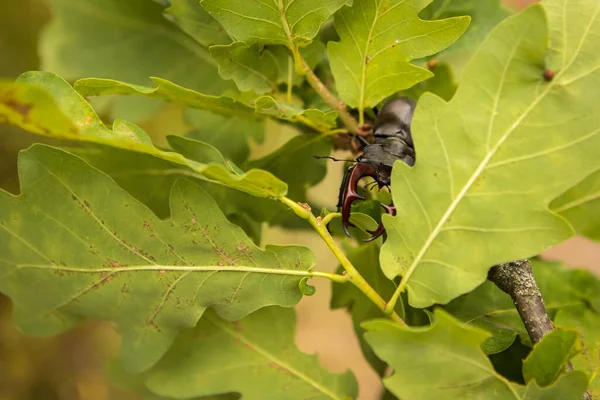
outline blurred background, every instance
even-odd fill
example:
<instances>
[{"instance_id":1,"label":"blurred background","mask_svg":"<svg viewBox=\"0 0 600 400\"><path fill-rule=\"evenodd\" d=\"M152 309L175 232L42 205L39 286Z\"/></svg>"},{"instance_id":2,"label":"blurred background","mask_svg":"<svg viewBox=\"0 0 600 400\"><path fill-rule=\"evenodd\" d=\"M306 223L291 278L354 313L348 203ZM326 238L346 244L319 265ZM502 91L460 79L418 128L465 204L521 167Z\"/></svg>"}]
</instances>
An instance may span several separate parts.
<instances>
[{"instance_id":1,"label":"blurred background","mask_svg":"<svg viewBox=\"0 0 600 400\"><path fill-rule=\"evenodd\" d=\"M157 397L142 396L118 387L106 378L107 364L119 354L120 339L110 324L92 321L60 336L49 338L26 337L15 328L11 320L11 304L7 298L0 294L0 400L63 400L148 399ZM317 295L303 298L298 307L298 328L297 343L301 350L308 353L317 353L323 365L336 373L350 368L355 374L360 384L360 400L373 400L378 398L382 388L379 379L362 356L347 312L329 310L330 282L319 280L311 283L317 287ZM42 29L52 17L51 9L45 0L0 0L0 79L13 79L22 72L39 68L38 40ZM26 148L40 138L0 124L0 188L18 194L16 163L18 151ZM600 245L584 238L576 237L546 252L543 257L563 261L570 266L587 268L600 275ZM268 228L263 243L284 244L304 244L315 251L318 260L317 269L334 272L338 263L320 239L308 231L284 232L276 228ZM140 124L159 143L168 127L168 133L185 132L186 126L172 125L181 111L177 106L170 106ZM341 164L336 168L330 168L326 179L309 192L311 198L323 199L322 203L334 208L341 177ZM505 6L520 9L532 0L505 0ZM278 146L290 136L281 135L278 139L267 140L265 147Z\"/></svg>"}]
</instances>

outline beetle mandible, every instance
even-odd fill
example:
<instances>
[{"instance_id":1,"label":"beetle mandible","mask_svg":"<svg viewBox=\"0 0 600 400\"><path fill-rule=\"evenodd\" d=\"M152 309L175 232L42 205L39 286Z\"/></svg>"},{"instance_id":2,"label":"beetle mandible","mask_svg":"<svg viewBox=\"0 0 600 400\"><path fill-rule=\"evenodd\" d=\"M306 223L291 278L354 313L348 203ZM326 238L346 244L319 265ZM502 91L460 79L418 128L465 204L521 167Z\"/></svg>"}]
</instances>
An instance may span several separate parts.
<instances>
[{"instance_id":1,"label":"beetle mandible","mask_svg":"<svg viewBox=\"0 0 600 400\"><path fill-rule=\"evenodd\" d=\"M393 165L396 160L401 160L412 167L416 160L416 155L410 129L412 119L415 107L415 102L408 98L402 97L391 100L384 105L377 115L373 130L373 142L371 143L361 136L357 136L363 146L363 154L356 159L356 164L348 168L344 175L340 189L338 207L342 214L342 223L345 233L350 236L348 228L353 225L349 222L351 206L354 201L366 199L357 193L358 183L364 177L372 177L380 189L385 187L389 188L391 184L391 174ZM368 231L373 235L364 241L371 241L382 235L385 229L381 223L375 231ZM381 204L387 214L396 215L396 207L392 203L388 205Z\"/></svg>"}]
</instances>

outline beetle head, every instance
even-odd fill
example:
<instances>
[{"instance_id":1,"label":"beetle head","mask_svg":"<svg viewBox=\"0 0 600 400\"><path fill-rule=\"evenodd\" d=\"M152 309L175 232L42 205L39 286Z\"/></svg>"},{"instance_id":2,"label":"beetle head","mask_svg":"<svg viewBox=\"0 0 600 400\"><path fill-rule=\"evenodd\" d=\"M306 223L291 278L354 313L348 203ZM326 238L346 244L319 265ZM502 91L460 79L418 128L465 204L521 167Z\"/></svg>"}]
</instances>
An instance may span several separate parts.
<instances>
[{"instance_id":1,"label":"beetle head","mask_svg":"<svg viewBox=\"0 0 600 400\"><path fill-rule=\"evenodd\" d=\"M359 200L365 200L365 197L359 195L357 191L359 181L365 177L371 177L376 181L380 189L390 185L391 167L375 162L371 162L359 159L357 164L349 168L344 179L340 194L340 201L338 205L341 209L342 217L342 225L347 236L350 236L349 227L354 226L350 222L351 206L354 201ZM375 231L368 231L373 235L364 241L372 241L381 235L384 231L384 227L381 223ZM396 210L393 204L387 205L381 204L384 209L388 214L395 215Z\"/></svg>"}]
</instances>

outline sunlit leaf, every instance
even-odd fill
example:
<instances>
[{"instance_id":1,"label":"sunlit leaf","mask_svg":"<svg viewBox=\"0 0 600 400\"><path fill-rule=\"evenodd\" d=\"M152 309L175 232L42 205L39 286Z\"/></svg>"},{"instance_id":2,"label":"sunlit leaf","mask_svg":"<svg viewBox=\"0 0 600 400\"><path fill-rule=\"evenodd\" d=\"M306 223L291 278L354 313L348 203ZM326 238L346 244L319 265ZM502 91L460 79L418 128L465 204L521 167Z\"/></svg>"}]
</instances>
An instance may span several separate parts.
<instances>
[{"instance_id":1,"label":"sunlit leaf","mask_svg":"<svg viewBox=\"0 0 600 400\"><path fill-rule=\"evenodd\" d=\"M172 348L150 372L146 385L153 391L167 397L186 398L228 392L240 393L243 399L253 400L272 399L290 400L303 399L349 399L357 396L357 385L352 373L332 374L319 365L317 357L301 353L296 347L294 338L296 321L294 310L277 307L269 307L258 311L238 322L232 323L223 320L208 312L195 329L183 332L176 340Z\"/></svg>"},{"instance_id":2,"label":"sunlit leaf","mask_svg":"<svg viewBox=\"0 0 600 400\"><path fill-rule=\"evenodd\" d=\"M335 26L341 38L340 42L330 42L328 46L331 68L336 80L336 87L342 100L350 106L360 110L374 106L382 100L398 91L405 89L432 76L432 72L410 64L411 60L425 57L446 48L464 32L469 22L469 17L459 17L436 21L423 21L416 15L427 2L420 0L354 0L352 8L344 7L335 15Z\"/></svg>"},{"instance_id":3,"label":"sunlit leaf","mask_svg":"<svg viewBox=\"0 0 600 400\"><path fill-rule=\"evenodd\" d=\"M308 120L308 123L314 125L317 129L322 130L330 129L336 126L337 113L334 111L329 111L325 112L317 109L302 109L301 107L279 101L269 96L262 96L255 100L255 108L258 113L269 115L282 119L299 121Z\"/></svg>"},{"instance_id":4,"label":"sunlit leaf","mask_svg":"<svg viewBox=\"0 0 600 400\"><path fill-rule=\"evenodd\" d=\"M235 0L200 0L200 4L218 21L224 26L228 33L238 41L242 41L248 44L278 44L285 45L290 48L306 46L316 36L320 27L331 15L345 4L348 0L330 0L326 1L314 0L305 0L301 1L289 0L273 1L249 0L242 2Z\"/></svg>"},{"instance_id":5,"label":"sunlit leaf","mask_svg":"<svg viewBox=\"0 0 600 400\"><path fill-rule=\"evenodd\" d=\"M54 98L45 90L36 86L23 83L4 82L0 82L0 122L15 125L34 133L59 136L71 134L75 134L78 130L75 122L63 115Z\"/></svg>"},{"instance_id":6,"label":"sunlit leaf","mask_svg":"<svg viewBox=\"0 0 600 400\"><path fill-rule=\"evenodd\" d=\"M532 351L523 364L523 373L526 383L535 380L537 384L543 387L550 385L561 375L566 372L567 364L576 354L581 353L582 348L576 331L557 329L544 336L540 342L535 345Z\"/></svg>"},{"instance_id":7,"label":"sunlit leaf","mask_svg":"<svg viewBox=\"0 0 600 400\"><path fill-rule=\"evenodd\" d=\"M483 44L467 68L464 79L449 104L432 95L422 95L411 128L419 160L411 170L402 162L396 163L392 177L392 193L398 212L396 217L382 216L389 236L382 249L381 265L388 278L402 276L398 292L408 289L409 303L416 307L426 307L436 303L444 304L483 283L491 266L498 263L537 255L545 249L570 237L573 233L569 224L547 208L551 200L600 166L599 114L594 111L600 95L596 88L600 83L600 57L588 57L600 43L600 3L584 2L580 12L563 14L565 0L550 0L503 20ZM557 72L552 82L544 79L544 65ZM567 103L564 98L567 87L571 94ZM564 31L571 40L563 42Z\"/></svg>"},{"instance_id":8,"label":"sunlit leaf","mask_svg":"<svg viewBox=\"0 0 600 400\"><path fill-rule=\"evenodd\" d=\"M578 233L600 242L600 220L597 215L600 215L600 170L586 177L582 182L570 189L551 203L551 209L564 217L571 223Z\"/></svg>"},{"instance_id":9,"label":"sunlit leaf","mask_svg":"<svg viewBox=\"0 0 600 400\"><path fill-rule=\"evenodd\" d=\"M253 117L254 111L251 107L225 96L213 96L200 93L175 84L167 80L159 78L151 78L157 87L150 87L137 85L109 79L89 78L85 78L77 81L74 86L77 91L83 96L100 96L114 94L126 95L137 94L178 103L191 107L210 111L228 116L234 116Z\"/></svg>"},{"instance_id":10,"label":"sunlit leaf","mask_svg":"<svg viewBox=\"0 0 600 400\"><path fill-rule=\"evenodd\" d=\"M576 370L559 378L555 384L542 389L532 382L526 387L509 381L495 371L491 363L479 347L488 335L485 331L463 325L440 310L436 310L434 323L428 328L403 327L388 321L379 320L363 324L367 331L365 338L379 357L387 362L394 371L393 375L384 379L384 384L390 391L403 400L434 399L473 399L482 398L527 400L540 399L580 399L587 386L586 374Z\"/></svg>"},{"instance_id":11,"label":"sunlit leaf","mask_svg":"<svg viewBox=\"0 0 600 400\"><path fill-rule=\"evenodd\" d=\"M96 143L130 150L152 155L191 169L188 173L201 179L209 179L259 197L275 197L285 195L288 186L266 171L252 170L241 174L236 170L215 164L205 164L190 160L177 153L159 150L148 142L147 138L140 139L142 134L140 129L135 126L136 134L131 135L132 125L129 125L127 135L117 129L116 133L105 127L89 104L63 79L51 73L29 72L20 76L16 83L36 86L34 94L28 93L19 97L18 108L27 110L34 115L46 116L49 112L57 114L43 123L52 124L56 121L64 125L68 119L76 129L63 130L63 125L57 125L57 129L39 129L35 125L31 130L36 133L56 138ZM0 111L0 118L5 118L9 121L25 129L30 129L29 119L20 118L14 107L2 107ZM51 104L49 109L47 96L36 97L38 91L44 89L54 101L58 109ZM117 128L123 125L123 122L115 124Z\"/></svg>"},{"instance_id":12,"label":"sunlit leaf","mask_svg":"<svg viewBox=\"0 0 600 400\"><path fill-rule=\"evenodd\" d=\"M308 249L296 246L268 246L264 251L255 246L240 228L228 222L212 198L198 186L182 180L177 182L170 193L171 219L161 221L149 210L116 185L114 181L73 155L50 147L38 145L21 154L19 162L22 194L16 197L0 191L0 249L2 254L0 290L13 299L16 323L28 334L45 335L56 334L86 319L103 319L112 321L123 336L123 359L128 370L140 371L149 367L161 357L181 329L194 326L209 306L226 320L237 320L262 307L269 305L293 306L300 298L299 281L314 264L314 256Z\"/></svg>"},{"instance_id":13,"label":"sunlit leaf","mask_svg":"<svg viewBox=\"0 0 600 400\"><path fill-rule=\"evenodd\" d=\"M594 398L600 395L600 378L598 374L600 367L600 313L581 307L571 307L571 308L560 310L554 321L556 326L572 329L577 329L583 338L583 352L575 357L571 362L576 369L587 371L590 378L590 384L588 388L588 393Z\"/></svg>"}]
</instances>

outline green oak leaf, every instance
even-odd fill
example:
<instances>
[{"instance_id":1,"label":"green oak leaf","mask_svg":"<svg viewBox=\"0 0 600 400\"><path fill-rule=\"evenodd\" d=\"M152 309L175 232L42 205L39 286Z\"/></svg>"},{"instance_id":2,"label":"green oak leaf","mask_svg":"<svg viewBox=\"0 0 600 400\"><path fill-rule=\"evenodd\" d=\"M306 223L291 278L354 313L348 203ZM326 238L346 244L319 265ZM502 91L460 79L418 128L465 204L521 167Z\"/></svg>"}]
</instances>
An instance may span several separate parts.
<instances>
[{"instance_id":1,"label":"green oak leaf","mask_svg":"<svg viewBox=\"0 0 600 400\"><path fill-rule=\"evenodd\" d=\"M152 145L153 144L151 139L146 132L136 125L124 120L116 119L113 123L112 130L114 134L125 137L129 140L140 143L148 145Z\"/></svg>"},{"instance_id":2,"label":"green oak leaf","mask_svg":"<svg viewBox=\"0 0 600 400\"><path fill-rule=\"evenodd\" d=\"M26 83L4 82L0 81L0 122L13 125L18 126L25 130L39 134L58 136L66 135L76 135L79 129L71 119L63 115L57 103L51 94L42 88Z\"/></svg>"},{"instance_id":3,"label":"green oak leaf","mask_svg":"<svg viewBox=\"0 0 600 400\"><path fill-rule=\"evenodd\" d=\"M261 229L261 224L268 216L253 208L256 204L252 203L253 197L245 193L223 186L204 181L190 173L190 169L182 165L178 165L152 155L113 147L94 144L87 144L82 146L70 146L65 148L71 153L80 157L95 168L110 176L122 188L149 208L161 219L168 218L170 214L169 205L169 197L172 186L179 179L186 179L192 181L202 187L217 202L229 221L241 227L255 243L260 243ZM272 200L263 199L263 208L272 208L273 204ZM202 143L198 145L204 147Z\"/></svg>"},{"instance_id":4,"label":"green oak leaf","mask_svg":"<svg viewBox=\"0 0 600 400\"><path fill-rule=\"evenodd\" d=\"M436 63L434 67L431 67L431 71L435 74L432 78L426 80L418 83L409 89L403 92L403 95L415 99L417 99L426 92L430 92L449 102L457 90L457 84L452 73L452 70L448 64L444 63Z\"/></svg>"},{"instance_id":5,"label":"green oak leaf","mask_svg":"<svg viewBox=\"0 0 600 400\"><path fill-rule=\"evenodd\" d=\"M125 95L138 94L153 98L160 98L165 100L182 104L189 107L205 110L225 116L241 117L246 119L270 116L285 120L308 120L308 124L319 130L327 130L336 126L337 113L333 111L326 112L316 109L305 110L300 107L291 104L280 102L269 96L263 96L256 99L254 108L226 96L210 96L182 87L161 78L151 78L157 86L153 88L107 79L87 78L76 81L74 87L83 96L101 96L115 94Z\"/></svg>"},{"instance_id":6,"label":"green oak leaf","mask_svg":"<svg viewBox=\"0 0 600 400\"><path fill-rule=\"evenodd\" d=\"M315 129L324 131L336 127L337 112L331 110L326 112L318 109L303 109L301 107L279 101L270 96L263 96L255 99L255 109L257 113L268 115L284 120L307 121L306 125L314 126Z\"/></svg>"},{"instance_id":7,"label":"green oak leaf","mask_svg":"<svg viewBox=\"0 0 600 400\"><path fill-rule=\"evenodd\" d=\"M56 116L45 122L50 124L57 120L61 125L57 125L56 129L39 129L36 125L31 130L36 133L56 138L95 143L126 149L152 155L189 168L188 174L201 179L214 181L259 197L276 197L285 195L288 186L266 171L252 170L245 173L217 164L205 164L190 160L177 153L159 150L151 144L140 129L129 124L126 132L121 132L122 121L117 121L114 132L105 126L88 103L63 79L51 73L39 72L30 72L20 75L16 84L23 84L24 89L36 85L35 92L19 96L18 107L26 109L35 115L45 116L49 112L57 112ZM1 107L0 116L25 129L31 128L28 118L20 119L13 107ZM43 96L38 99L37 94L43 88L52 98L57 106L47 110L43 109L48 105L47 98ZM67 118L76 129L62 130ZM10 87L4 90L0 86L0 93L11 92ZM9 94L0 96L12 99Z\"/></svg>"},{"instance_id":8,"label":"green oak leaf","mask_svg":"<svg viewBox=\"0 0 600 400\"><path fill-rule=\"evenodd\" d=\"M122 366L119 360L111 360L105 368L104 372L111 384L121 389L130 391L138 395L144 400L173 400L173 397L166 397L155 394L147 388L145 382L146 378L145 374L132 374L125 371ZM218 395L189 398L186 400L239 400L240 396L232 393Z\"/></svg>"},{"instance_id":9,"label":"green oak leaf","mask_svg":"<svg viewBox=\"0 0 600 400\"><path fill-rule=\"evenodd\" d=\"M281 45L248 45L243 42L235 42L229 45L215 46L210 47L210 53L219 64L219 73L223 79L233 79L240 90L245 91L253 91L259 94L277 91L277 85L282 84L300 85L303 81L301 76L295 72L293 59L288 49ZM314 68L323 56L325 46L319 41L314 41L308 47L300 49L300 53L304 58L310 68Z\"/></svg>"},{"instance_id":10,"label":"green oak leaf","mask_svg":"<svg viewBox=\"0 0 600 400\"><path fill-rule=\"evenodd\" d=\"M230 392L240 393L243 399L252 400L274 399L281 400L312 399L345 399L356 398L358 389L354 376L349 371L342 374L333 374L321 367L315 355L310 356L298 351L294 340L296 320L294 310L277 307L266 307L235 323L227 322L208 311L195 329L182 332L164 358L149 371L146 383L150 390L165 397L184 398Z\"/></svg>"},{"instance_id":11,"label":"green oak leaf","mask_svg":"<svg viewBox=\"0 0 600 400\"><path fill-rule=\"evenodd\" d=\"M231 83L220 79L216 63L209 54L207 47L194 40L163 16L163 7L146 0L90 0L73 2L69 0L50 0L54 14L54 19L41 38L41 54L44 69L60 74L70 81L87 76L95 76L128 81L138 84L146 84L148 76L160 76L196 90L213 95L219 95L228 90L236 90Z\"/></svg>"},{"instance_id":12,"label":"green oak leaf","mask_svg":"<svg viewBox=\"0 0 600 400\"><path fill-rule=\"evenodd\" d=\"M556 329L544 336L541 341L534 346L532 351L523 363L523 373L526 383L535 380L537 384L543 387L550 385L555 382L558 377L566 372L567 365L572 358L577 354L582 352L582 349L577 332L570 330Z\"/></svg>"},{"instance_id":13,"label":"green oak leaf","mask_svg":"<svg viewBox=\"0 0 600 400\"><path fill-rule=\"evenodd\" d=\"M172 135L166 136L166 138L171 148L176 152L191 160L203 163L215 163L230 167L229 166L227 161L219 151L218 149L211 145L194 139ZM230 168L232 172L237 173L237 169Z\"/></svg>"},{"instance_id":14,"label":"green oak leaf","mask_svg":"<svg viewBox=\"0 0 600 400\"><path fill-rule=\"evenodd\" d=\"M187 88L183 87L161 78L152 77L151 80L155 83L155 87L142 86L110 79L90 78L81 79L75 82L74 87L81 95L86 97L93 96L102 96L114 94L125 95L138 94L153 98L159 98L168 101L182 104L189 107L201 109L227 116L239 116L250 118L254 117L254 112L253 108L228 97L224 96L215 96L203 94Z\"/></svg>"},{"instance_id":15,"label":"green oak leaf","mask_svg":"<svg viewBox=\"0 0 600 400\"><path fill-rule=\"evenodd\" d=\"M313 157L315 155L328 155L331 151L331 144L326 135L301 135L294 137L278 149L261 158L252 160L243 165L245 169L251 170L255 169L270 172L283 181L288 182L288 196L296 201L302 202L306 202L306 190L320 182L325 177L327 170L326 165Z\"/></svg>"},{"instance_id":16,"label":"green oak leaf","mask_svg":"<svg viewBox=\"0 0 600 400\"><path fill-rule=\"evenodd\" d=\"M446 305L444 309L458 319L473 326L486 330L492 334L483 344L483 349L486 354L493 354L503 351L510 346L518 334L529 343L525 328L510 296L502 291L488 280L470 293L459 297ZM548 314L552 319L563 310L573 307L582 307L595 306L600 298L600 280L586 270L569 268L558 262L532 260L532 265L534 276L542 294ZM594 312L600 312L599 308Z\"/></svg>"},{"instance_id":17,"label":"green oak leaf","mask_svg":"<svg viewBox=\"0 0 600 400\"><path fill-rule=\"evenodd\" d=\"M425 57L441 50L453 43L468 28L469 16L435 21L424 21L418 18L417 14L428 2L421 0L355 0L351 8L345 7L335 15L335 26L341 38L340 42L329 42L328 51L332 71L335 77L337 90L342 100L350 106L359 109L361 113L365 108L374 106L388 96L433 76L431 72L411 64L411 60Z\"/></svg>"},{"instance_id":18,"label":"green oak leaf","mask_svg":"<svg viewBox=\"0 0 600 400\"><path fill-rule=\"evenodd\" d=\"M315 264L314 256L307 248L295 246L269 246L263 250L254 245L241 229L227 221L215 202L205 191L188 181L178 180L170 193L171 219L162 220L118 186L112 179L67 152L42 145L36 145L21 154L19 160L21 194L17 197L0 190L0 250L3 255L0 264L0 290L13 300L16 324L27 333L41 335L57 334L86 319L104 319L114 323L123 336L123 359L127 369L138 372L148 368L162 356L181 329L194 326L209 306L226 320L237 320L262 307L269 305L292 306L300 300L299 282Z\"/></svg>"},{"instance_id":19,"label":"green oak leaf","mask_svg":"<svg viewBox=\"0 0 600 400\"><path fill-rule=\"evenodd\" d=\"M566 218L573 226L578 233L600 242L600 223L597 217L600 213L600 169L587 177L582 181L571 188L552 202L550 206L553 211Z\"/></svg>"},{"instance_id":20,"label":"green oak leaf","mask_svg":"<svg viewBox=\"0 0 600 400\"><path fill-rule=\"evenodd\" d=\"M420 159L412 169L398 161L394 167L392 193L398 212L396 217L382 216L389 237L381 251L381 265L388 279L402 275L397 294L408 289L409 303L415 307L428 307L435 303L444 304L484 282L490 265L533 256L573 235L573 230L566 220L547 209L550 201L599 167L600 119L593 105L600 101L600 58L587 57L600 43L600 18L596 12L599 6L596 2L584 2L582 12L562 14L567 0L547 0L502 21L483 44L467 67L463 81L451 101L447 103L433 95L425 94L420 98L411 129ZM557 73L550 83L544 79L545 65ZM567 87L573 93L566 101L564 93ZM571 39L563 43L563 34Z\"/></svg>"},{"instance_id":21,"label":"green oak leaf","mask_svg":"<svg viewBox=\"0 0 600 400\"><path fill-rule=\"evenodd\" d=\"M213 46L209 49L211 54L219 64L219 74L224 79L233 79L238 87L241 91L253 91L259 94L277 91L278 78L282 75L284 68L287 72L288 57L286 48L282 46L274 46L271 48L265 48L265 46L255 45L249 46L242 42L235 42L231 44L219 46Z\"/></svg>"},{"instance_id":22,"label":"green oak leaf","mask_svg":"<svg viewBox=\"0 0 600 400\"><path fill-rule=\"evenodd\" d=\"M249 45L256 44L279 44L284 45L293 50L308 45L317 34L321 26L330 16L347 3L347 0L330 0L326 1L314 0L297 1L293 0L246 0L242 2L235 0L200 0L200 4L220 23L235 40L245 42Z\"/></svg>"},{"instance_id":23,"label":"green oak leaf","mask_svg":"<svg viewBox=\"0 0 600 400\"><path fill-rule=\"evenodd\" d=\"M471 18L471 22L465 33L451 46L432 57L437 61L449 64L457 80L461 79L467 63L479 46L485 39L496 25L511 14L509 10L502 6L500 0L463 0L459 1L435 0L419 14L422 18L434 20L442 18L447 18L464 15L469 15Z\"/></svg>"},{"instance_id":24,"label":"green oak leaf","mask_svg":"<svg viewBox=\"0 0 600 400\"><path fill-rule=\"evenodd\" d=\"M186 114L187 122L191 124L193 128L185 136L202 141L216 147L222 153L224 157L239 165L243 164L248 158L250 151L249 146L249 142L261 143L264 139L264 120L253 119L233 116L228 117L204 110L189 109Z\"/></svg>"},{"instance_id":25,"label":"green oak leaf","mask_svg":"<svg viewBox=\"0 0 600 400\"><path fill-rule=\"evenodd\" d=\"M587 378L584 372L573 371L559 378L555 384L542 389L534 381L525 386L509 381L495 371L490 361L482 351L480 347L488 335L485 331L464 325L438 308L435 312L435 319L430 327L403 327L388 321L378 320L363 324L367 332L364 337L378 356L389 364L394 371L393 375L383 380L386 388L403 400L437 399L495 399L499 400L580 399L586 389ZM437 383L431 386L432 381Z\"/></svg>"},{"instance_id":26,"label":"green oak leaf","mask_svg":"<svg viewBox=\"0 0 600 400\"><path fill-rule=\"evenodd\" d=\"M173 22L204 47L208 47L214 45L224 45L230 43L231 39L220 24L205 11L200 5L198 0L170 0L170 6L164 10L165 14L170 16Z\"/></svg>"},{"instance_id":27,"label":"green oak leaf","mask_svg":"<svg viewBox=\"0 0 600 400\"><path fill-rule=\"evenodd\" d=\"M577 329L582 337L583 352L571 360L572 364L574 368L587 371L590 378L590 384L588 388L588 393L594 398L600 395L600 379L599 375L600 363L600 314L581 306L564 309L559 311L554 321L555 325L562 328Z\"/></svg>"}]
</instances>

